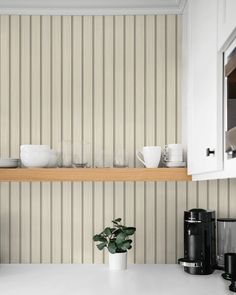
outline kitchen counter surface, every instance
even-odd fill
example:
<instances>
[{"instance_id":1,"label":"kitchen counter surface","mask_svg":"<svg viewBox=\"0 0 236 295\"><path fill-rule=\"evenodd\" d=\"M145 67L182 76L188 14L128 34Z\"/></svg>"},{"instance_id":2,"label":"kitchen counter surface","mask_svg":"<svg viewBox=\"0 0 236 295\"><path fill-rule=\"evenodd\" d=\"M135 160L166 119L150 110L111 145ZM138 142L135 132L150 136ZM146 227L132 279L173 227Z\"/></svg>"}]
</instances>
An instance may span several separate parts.
<instances>
[{"instance_id":1,"label":"kitchen counter surface","mask_svg":"<svg viewBox=\"0 0 236 295\"><path fill-rule=\"evenodd\" d=\"M4 295L79 295L90 295L94 294L103 295L109 294L116 295L126 294L131 295L137 295L141 294L150 295L200 295L222 295L235 294L228 290L229 283L222 279L219 271L215 271L214 274L206 276L195 276L186 274L180 266L176 265L130 265L126 271L109 271L108 265L81 265L75 264L71 265L67 264L43 264L39 265L35 264L2 264L0 267L0 293Z\"/></svg>"}]
</instances>

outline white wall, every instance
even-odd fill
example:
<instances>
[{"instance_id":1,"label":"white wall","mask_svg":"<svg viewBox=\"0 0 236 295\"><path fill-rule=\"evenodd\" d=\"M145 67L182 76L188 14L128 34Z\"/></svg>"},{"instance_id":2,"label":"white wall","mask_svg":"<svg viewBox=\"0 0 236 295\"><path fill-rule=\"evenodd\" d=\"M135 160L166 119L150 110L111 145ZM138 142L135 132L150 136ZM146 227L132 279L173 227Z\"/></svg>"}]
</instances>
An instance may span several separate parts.
<instances>
[{"instance_id":1,"label":"white wall","mask_svg":"<svg viewBox=\"0 0 236 295\"><path fill-rule=\"evenodd\" d=\"M65 141L70 142L73 160L78 161L83 155L87 156L91 164L109 166L120 150L124 151L123 156L127 158L131 167L140 165L135 156L136 149L146 145L163 145L181 141L181 91L180 87L181 69L181 16L107 16L103 17L59 16L0 16L0 157L18 157L20 144L27 143L40 144L49 144L54 148L60 148L65 158L68 145ZM217 209L220 216L236 216L236 184L235 180L193 183L180 182L136 183L131 182L59 183L0 183L0 258L2 263L40 263L85 263L92 262L99 263L107 261L107 256L97 250L92 241L92 235L98 232L115 217L122 217L126 224L137 226L134 249L129 254L129 261L139 263L172 263L183 254L183 212L185 208L199 207ZM80 142L89 142L90 146L83 150Z\"/></svg>"}]
</instances>

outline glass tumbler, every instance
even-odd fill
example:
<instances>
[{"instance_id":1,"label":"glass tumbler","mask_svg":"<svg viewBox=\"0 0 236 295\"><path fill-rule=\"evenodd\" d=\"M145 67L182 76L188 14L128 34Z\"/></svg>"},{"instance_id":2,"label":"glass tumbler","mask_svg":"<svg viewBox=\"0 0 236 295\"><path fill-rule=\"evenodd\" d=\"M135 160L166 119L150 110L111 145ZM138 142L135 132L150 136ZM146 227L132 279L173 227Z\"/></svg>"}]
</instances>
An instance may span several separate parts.
<instances>
[{"instance_id":1,"label":"glass tumbler","mask_svg":"<svg viewBox=\"0 0 236 295\"><path fill-rule=\"evenodd\" d=\"M218 244L217 249L217 263L219 268L222 269L224 268L224 254L227 253L236 253L236 218L220 218L218 219L217 220L217 240Z\"/></svg>"}]
</instances>

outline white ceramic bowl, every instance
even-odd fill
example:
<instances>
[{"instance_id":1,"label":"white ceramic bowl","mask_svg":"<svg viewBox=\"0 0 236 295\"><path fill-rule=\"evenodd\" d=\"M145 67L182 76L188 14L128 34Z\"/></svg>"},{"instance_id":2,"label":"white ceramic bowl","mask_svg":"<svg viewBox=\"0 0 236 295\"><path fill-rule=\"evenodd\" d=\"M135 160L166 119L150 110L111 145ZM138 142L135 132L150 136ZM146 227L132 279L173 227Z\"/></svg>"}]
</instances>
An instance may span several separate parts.
<instances>
[{"instance_id":1,"label":"white ceramic bowl","mask_svg":"<svg viewBox=\"0 0 236 295\"><path fill-rule=\"evenodd\" d=\"M35 152L42 151L49 151L50 149L49 145L21 145L20 148L20 152L30 152L37 151Z\"/></svg>"},{"instance_id":2,"label":"white ceramic bowl","mask_svg":"<svg viewBox=\"0 0 236 295\"><path fill-rule=\"evenodd\" d=\"M21 153L20 151L20 156L22 164L27 167L31 167L40 168L47 167L49 163L51 156L50 147L47 145L23 145L20 147Z\"/></svg>"},{"instance_id":3,"label":"white ceramic bowl","mask_svg":"<svg viewBox=\"0 0 236 295\"><path fill-rule=\"evenodd\" d=\"M21 161L24 166L29 167L41 168L49 166L48 165L50 160L50 156L51 156L49 151L41 151L37 152L33 151L35 152L22 152L20 155Z\"/></svg>"}]
</instances>

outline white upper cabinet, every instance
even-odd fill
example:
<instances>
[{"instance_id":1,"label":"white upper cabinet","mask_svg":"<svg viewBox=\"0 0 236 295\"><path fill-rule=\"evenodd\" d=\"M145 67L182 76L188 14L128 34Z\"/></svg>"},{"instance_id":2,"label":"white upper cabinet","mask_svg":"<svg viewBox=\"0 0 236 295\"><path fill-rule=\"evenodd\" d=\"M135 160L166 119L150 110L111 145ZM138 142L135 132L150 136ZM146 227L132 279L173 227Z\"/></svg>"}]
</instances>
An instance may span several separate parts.
<instances>
[{"instance_id":1,"label":"white upper cabinet","mask_svg":"<svg viewBox=\"0 0 236 295\"><path fill-rule=\"evenodd\" d=\"M189 174L199 174L212 172L222 169L222 138L221 134L222 126L222 108L218 93L218 65L217 42L217 0L189 0L184 13L184 37L185 43L183 47L184 53L184 66L183 83L188 83L186 88L183 84L187 103L187 119L188 125L187 129L188 163L188 170Z\"/></svg>"},{"instance_id":2,"label":"white upper cabinet","mask_svg":"<svg viewBox=\"0 0 236 295\"><path fill-rule=\"evenodd\" d=\"M218 49L221 49L225 44L229 43L231 38L230 38L233 34L235 30L236 26L236 0L218 0Z\"/></svg>"}]
</instances>

